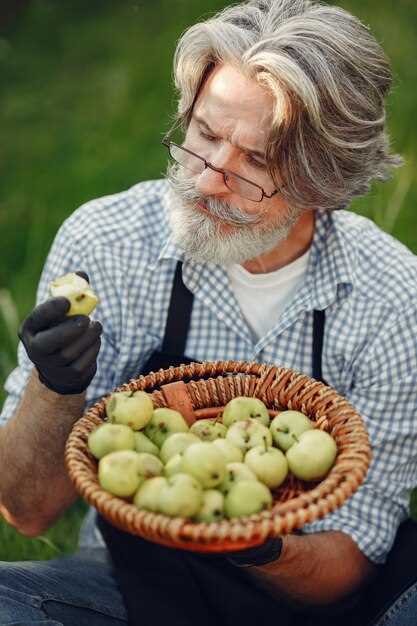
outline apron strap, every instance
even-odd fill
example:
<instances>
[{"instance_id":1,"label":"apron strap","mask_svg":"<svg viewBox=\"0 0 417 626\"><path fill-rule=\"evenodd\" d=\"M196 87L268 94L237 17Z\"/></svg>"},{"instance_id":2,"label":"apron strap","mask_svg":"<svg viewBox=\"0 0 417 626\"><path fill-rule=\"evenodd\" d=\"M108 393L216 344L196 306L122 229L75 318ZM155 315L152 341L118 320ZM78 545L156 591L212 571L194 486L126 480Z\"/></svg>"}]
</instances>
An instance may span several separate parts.
<instances>
[{"instance_id":1,"label":"apron strap","mask_svg":"<svg viewBox=\"0 0 417 626\"><path fill-rule=\"evenodd\" d=\"M193 294L185 285L182 279L182 261L178 261L175 272L169 307L168 314L163 342L161 349L162 353L177 355L184 355L187 337L193 304Z\"/></svg>"},{"instance_id":2,"label":"apron strap","mask_svg":"<svg viewBox=\"0 0 417 626\"><path fill-rule=\"evenodd\" d=\"M324 380L322 374L322 356L324 335L325 317L325 310L313 310L313 350L312 373L313 378L323 383L327 384Z\"/></svg>"},{"instance_id":3,"label":"apron strap","mask_svg":"<svg viewBox=\"0 0 417 626\"><path fill-rule=\"evenodd\" d=\"M185 350L187 338L191 317L194 297L192 292L186 287L182 279L182 261L178 261L176 266L165 331L162 346L160 352L168 355L172 355L173 360L172 365L178 365L182 362L190 362L189 358L185 357ZM324 335L325 319L325 310L313 310L313 320L312 373L313 378L321 382L326 383L322 375L322 355ZM157 367L152 358L151 367L153 371L161 366ZM183 354L185 358L177 358Z\"/></svg>"}]
</instances>

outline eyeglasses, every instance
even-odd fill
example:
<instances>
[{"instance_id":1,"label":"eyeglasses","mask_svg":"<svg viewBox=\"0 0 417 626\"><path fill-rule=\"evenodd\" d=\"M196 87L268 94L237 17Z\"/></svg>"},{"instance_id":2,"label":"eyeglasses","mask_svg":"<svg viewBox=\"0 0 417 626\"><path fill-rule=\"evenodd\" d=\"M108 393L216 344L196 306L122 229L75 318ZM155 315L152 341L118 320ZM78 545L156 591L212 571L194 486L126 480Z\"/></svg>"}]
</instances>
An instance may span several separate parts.
<instances>
[{"instance_id":1,"label":"eyeglasses","mask_svg":"<svg viewBox=\"0 0 417 626\"><path fill-rule=\"evenodd\" d=\"M214 166L202 157L187 149L173 142L163 139L162 144L168 148L171 159L186 169L196 174L201 174L207 167L223 175L224 183L228 189L246 199L256 202L260 202L265 198L271 198L280 190L277 189L268 195L261 186L239 175L227 170L220 168Z\"/></svg>"}]
</instances>

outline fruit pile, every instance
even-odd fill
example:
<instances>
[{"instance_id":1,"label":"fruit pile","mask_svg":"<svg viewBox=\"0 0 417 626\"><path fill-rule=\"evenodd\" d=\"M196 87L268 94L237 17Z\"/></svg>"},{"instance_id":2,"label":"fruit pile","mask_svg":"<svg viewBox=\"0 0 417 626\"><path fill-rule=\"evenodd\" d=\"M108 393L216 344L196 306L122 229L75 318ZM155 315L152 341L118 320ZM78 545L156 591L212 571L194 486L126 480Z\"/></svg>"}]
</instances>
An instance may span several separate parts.
<instances>
[{"instance_id":1,"label":"fruit pile","mask_svg":"<svg viewBox=\"0 0 417 626\"><path fill-rule=\"evenodd\" d=\"M261 400L251 397L236 397L227 404L217 418L200 419L189 427L183 416L177 411L167 408L154 408L151 396L143 391L114 392L106 401L106 412L108 420L89 435L88 444L89 450L98 460L98 480L101 487L113 495L128 499L139 509L200 522L210 522L250 515L272 507L272 491L282 484L290 471L299 479L307 481L319 480L327 474L335 461L337 450L335 441L328 433L314 428L314 422L300 412L291 410L280 412L271 422L267 407Z\"/></svg>"}]
</instances>

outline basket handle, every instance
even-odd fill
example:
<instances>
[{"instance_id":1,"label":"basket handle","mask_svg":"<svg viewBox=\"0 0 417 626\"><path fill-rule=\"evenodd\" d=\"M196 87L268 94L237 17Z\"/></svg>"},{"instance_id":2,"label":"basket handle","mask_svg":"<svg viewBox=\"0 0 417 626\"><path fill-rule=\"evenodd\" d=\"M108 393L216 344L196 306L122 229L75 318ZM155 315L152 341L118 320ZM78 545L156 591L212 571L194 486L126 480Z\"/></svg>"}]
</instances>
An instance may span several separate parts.
<instances>
[{"instance_id":1,"label":"basket handle","mask_svg":"<svg viewBox=\"0 0 417 626\"><path fill-rule=\"evenodd\" d=\"M194 410L190 396L186 385L182 380L162 385L160 389L165 400L167 406L172 409L176 410L182 414L190 427L197 419L211 418L215 418L223 411L224 407L211 407ZM270 418L276 417L281 411L269 409Z\"/></svg>"},{"instance_id":2,"label":"basket handle","mask_svg":"<svg viewBox=\"0 0 417 626\"><path fill-rule=\"evenodd\" d=\"M160 389L169 408L176 410L182 414L189 426L190 426L197 420L190 397L186 385L182 380L162 385Z\"/></svg>"}]
</instances>

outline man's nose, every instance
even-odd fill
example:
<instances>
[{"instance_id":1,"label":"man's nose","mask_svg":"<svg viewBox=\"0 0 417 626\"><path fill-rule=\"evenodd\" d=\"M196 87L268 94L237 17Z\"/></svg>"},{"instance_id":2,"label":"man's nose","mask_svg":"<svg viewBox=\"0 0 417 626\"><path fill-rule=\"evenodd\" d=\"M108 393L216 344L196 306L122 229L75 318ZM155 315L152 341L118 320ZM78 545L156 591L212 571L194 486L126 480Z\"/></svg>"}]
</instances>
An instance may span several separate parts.
<instances>
[{"instance_id":1,"label":"man's nose","mask_svg":"<svg viewBox=\"0 0 417 626\"><path fill-rule=\"evenodd\" d=\"M200 194L210 196L230 192L225 183L223 173L213 169L211 167L207 166L203 172L197 177L195 184L196 189Z\"/></svg>"},{"instance_id":2,"label":"man's nose","mask_svg":"<svg viewBox=\"0 0 417 626\"><path fill-rule=\"evenodd\" d=\"M226 185L223 172L223 169L229 169L230 163L230 155L224 150L220 150L210 155L211 158L207 158L207 162L214 166L213 167L207 166L196 181L196 187L199 192L204 195L212 195L230 193L230 191ZM222 171L218 171L219 168Z\"/></svg>"}]
</instances>

